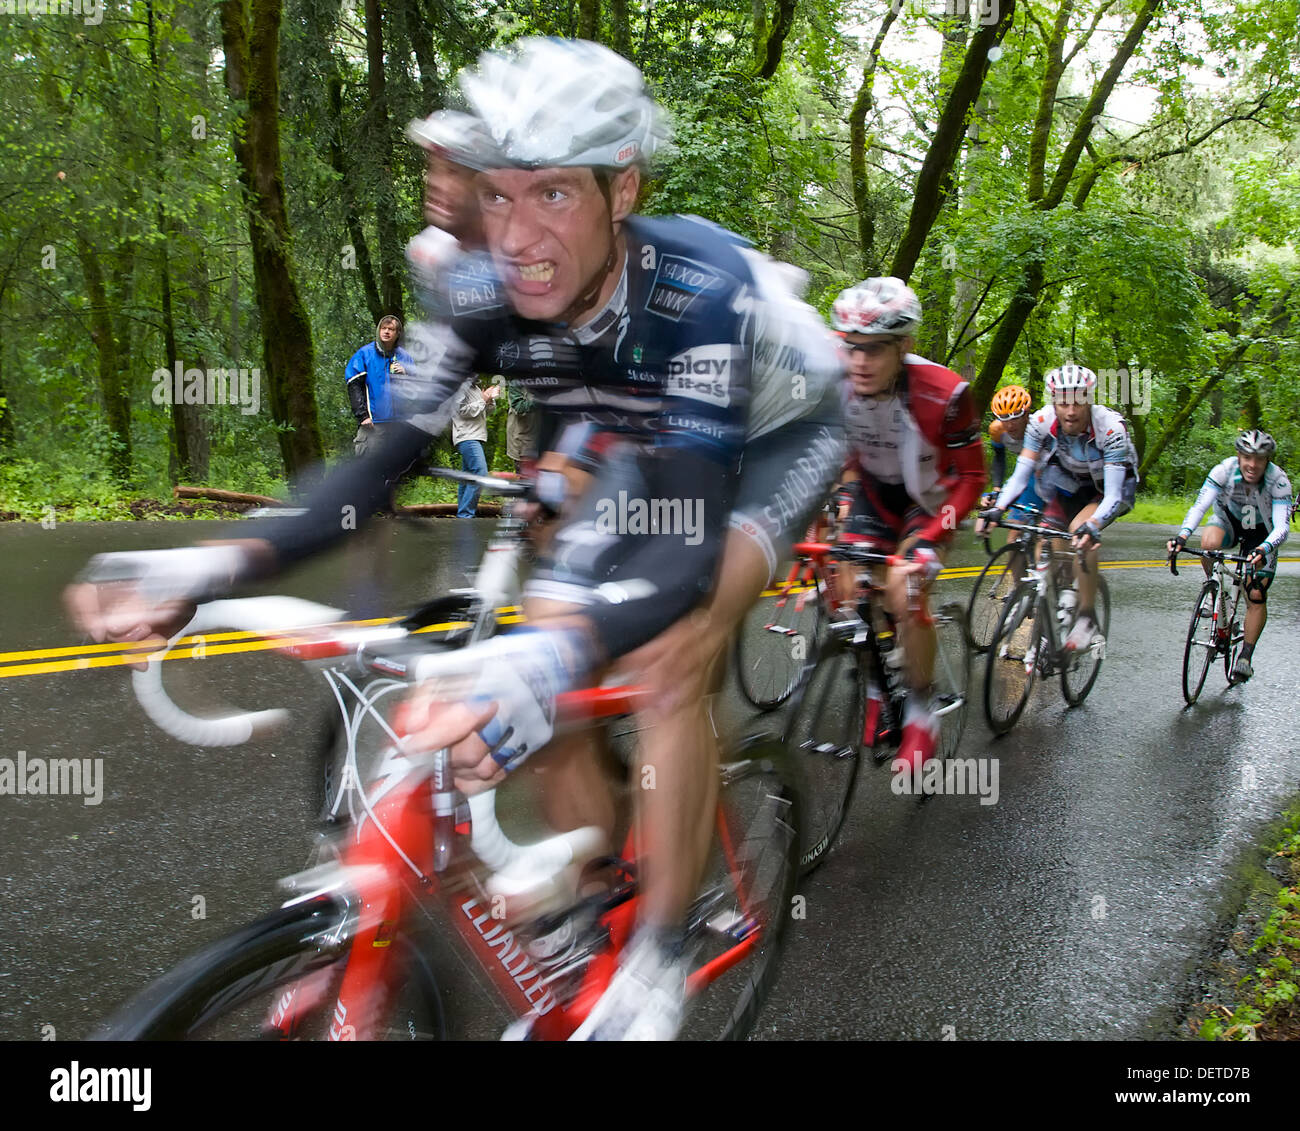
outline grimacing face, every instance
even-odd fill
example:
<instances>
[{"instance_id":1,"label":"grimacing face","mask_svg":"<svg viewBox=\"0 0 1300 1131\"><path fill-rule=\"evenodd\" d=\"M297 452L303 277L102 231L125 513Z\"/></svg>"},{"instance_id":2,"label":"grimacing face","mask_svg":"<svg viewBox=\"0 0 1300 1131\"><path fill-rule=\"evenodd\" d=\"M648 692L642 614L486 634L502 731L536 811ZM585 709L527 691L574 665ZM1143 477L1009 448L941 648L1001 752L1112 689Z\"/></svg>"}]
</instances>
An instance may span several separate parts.
<instances>
[{"instance_id":1,"label":"grimacing face","mask_svg":"<svg viewBox=\"0 0 1300 1131\"><path fill-rule=\"evenodd\" d=\"M622 170L611 178L608 203L590 167L553 167L534 170L508 169L487 171L478 180L478 202L483 221L485 238L513 307L524 318L557 322L586 290L613 252L617 251L615 226L631 213L640 183L637 169ZM570 313L570 321L578 323L605 303L617 282L616 272L611 272L599 294L581 311Z\"/></svg>"}]
</instances>

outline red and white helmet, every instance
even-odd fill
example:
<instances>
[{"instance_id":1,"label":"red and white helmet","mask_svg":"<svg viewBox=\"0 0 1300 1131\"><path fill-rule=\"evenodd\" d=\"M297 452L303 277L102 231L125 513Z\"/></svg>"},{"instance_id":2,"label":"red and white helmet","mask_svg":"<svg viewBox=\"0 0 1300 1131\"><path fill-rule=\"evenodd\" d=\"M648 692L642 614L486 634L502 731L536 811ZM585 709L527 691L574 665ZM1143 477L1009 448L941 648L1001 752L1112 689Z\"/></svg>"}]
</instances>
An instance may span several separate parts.
<instances>
[{"instance_id":1,"label":"red and white helmet","mask_svg":"<svg viewBox=\"0 0 1300 1131\"><path fill-rule=\"evenodd\" d=\"M892 277L868 279L841 292L832 306L831 328L842 333L853 333L866 335L913 336L920 326L922 313L920 304L915 294L902 280Z\"/></svg>"},{"instance_id":2,"label":"red and white helmet","mask_svg":"<svg viewBox=\"0 0 1300 1131\"><path fill-rule=\"evenodd\" d=\"M1081 391L1091 394L1097 388L1097 376L1093 371L1085 367L1071 363L1068 363L1050 371L1044 377L1045 388L1050 398L1060 392Z\"/></svg>"}]
</instances>

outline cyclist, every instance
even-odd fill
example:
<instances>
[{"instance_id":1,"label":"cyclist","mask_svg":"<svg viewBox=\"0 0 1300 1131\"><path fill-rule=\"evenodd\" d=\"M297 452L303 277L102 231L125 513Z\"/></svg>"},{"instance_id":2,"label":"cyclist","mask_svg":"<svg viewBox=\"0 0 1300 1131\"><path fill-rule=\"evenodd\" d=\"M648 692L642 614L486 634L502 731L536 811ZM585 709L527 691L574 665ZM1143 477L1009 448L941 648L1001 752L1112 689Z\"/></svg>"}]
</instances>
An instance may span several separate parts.
<instances>
[{"instance_id":1,"label":"cyclist","mask_svg":"<svg viewBox=\"0 0 1300 1131\"><path fill-rule=\"evenodd\" d=\"M417 287L434 276L463 248L476 249L483 247L482 223L475 194L475 177L494 160L492 143L479 119L469 114L451 110L441 110L407 125L406 135L426 151L427 165L425 177L424 215L429 226L408 242L407 253Z\"/></svg>"},{"instance_id":2,"label":"cyclist","mask_svg":"<svg viewBox=\"0 0 1300 1131\"><path fill-rule=\"evenodd\" d=\"M1237 454L1212 467L1177 536L1166 544L1171 553L1181 550L1208 510L1214 510L1199 539L1202 550L1230 549L1240 544L1243 555L1249 557L1252 572L1246 587L1247 605L1244 640L1232 674L1233 682L1244 682L1253 676L1252 655L1267 620L1267 592L1275 575L1278 550L1288 539L1292 486L1285 472L1271 460L1277 447L1272 435L1256 429L1241 432L1234 442ZM1212 573L1209 561L1201 561L1207 577Z\"/></svg>"},{"instance_id":3,"label":"cyclist","mask_svg":"<svg viewBox=\"0 0 1300 1131\"><path fill-rule=\"evenodd\" d=\"M934 754L938 730L931 700L936 637L925 603L928 589L941 568L941 554L961 519L977 502L986 479L977 416L968 383L952 371L909 352L923 313L914 293L897 278L871 278L841 292L832 308L831 325L840 335L848 355L848 378L844 386L844 411L849 453L839 492L843 543L858 543L882 553L898 553L907 563L889 568L884 579L885 603L898 625L905 656L909 695L904 719L900 755L893 768L915 774ZM853 601L854 570L843 569L837 578L837 596L842 604ZM880 691L869 688L869 727L878 713ZM913 574L920 578L920 600L912 599Z\"/></svg>"},{"instance_id":4,"label":"cyclist","mask_svg":"<svg viewBox=\"0 0 1300 1131\"><path fill-rule=\"evenodd\" d=\"M1045 385L1050 402L1031 417L1013 475L1003 487L993 507L980 517L992 522L1000 521L1010 503L1018 498L1036 472L1039 490L1046 503L1045 522L1071 531L1073 547L1087 551L1087 571L1075 565L1078 608L1076 619L1064 645L1067 650L1083 650L1091 643L1104 644L1095 615L1097 564L1101 530L1132 508L1137 484L1137 455L1122 417L1115 411L1094 403L1097 381L1094 371L1070 362L1046 374Z\"/></svg>"},{"instance_id":5,"label":"cyclist","mask_svg":"<svg viewBox=\"0 0 1300 1131\"><path fill-rule=\"evenodd\" d=\"M1023 387L1012 385L998 390L993 397L990 407L995 419L990 425L989 436L992 442L992 489L982 497L981 505L986 508L993 505L1005 481L1007 452L1018 457L1022 449L1032 403L1030 395ZM1015 502L1018 506L1041 508L1043 504L1036 488L1036 482L1032 480ZM1021 574L1023 563L1021 554L1013 551L1007 566L1013 577ZM982 519L976 519L975 534L979 536L985 532L988 524ZM1019 542L1019 534L1013 532L1008 541Z\"/></svg>"},{"instance_id":6,"label":"cyclist","mask_svg":"<svg viewBox=\"0 0 1300 1131\"><path fill-rule=\"evenodd\" d=\"M412 415L388 449L331 473L305 499L305 513L243 527L257 541L213 550L208 565L191 557L184 585L166 561L107 563L143 572L154 597L163 579L190 600L295 562L338 539L341 507L360 520L373 511L376 481L443 427L448 397L478 369L505 373L544 409L552 463L539 472L538 507L558 514L541 539L538 565L524 595L529 628L487 642L472 698L499 703L497 718L452 753L464 788L495 780L550 740L555 696L644 644L641 660L653 669L670 633L712 640L760 593L787 544L825 496L839 463L838 362L823 326L790 292L785 272L724 230L690 217L647 219L633 213L643 166L666 133L637 68L600 46L579 42L523 40L508 55L486 54L461 85L499 153L496 166L481 175L477 191L489 253L463 253L425 281L426 298L439 318L413 344L419 378L407 385ZM640 823L651 843L644 879L644 922L625 951L623 966L579 1033L583 1036L674 1035L685 996L682 922L708 852L717 775L702 686L717 647L697 643L684 707L658 714L641 756L656 769L657 789L637 791ZM608 787L584 744L565 738L549 745L545 799L552 824L614 826ZM698 527L646 536L608 525L609 505L621 498L691 505ZM407 711L414 738L435 725L438 704L428 696ZM713 580L721 556L721 577L744 576L735 592ZM685 617L713 592L708 607Z\"/></svg>"}]
</instances>

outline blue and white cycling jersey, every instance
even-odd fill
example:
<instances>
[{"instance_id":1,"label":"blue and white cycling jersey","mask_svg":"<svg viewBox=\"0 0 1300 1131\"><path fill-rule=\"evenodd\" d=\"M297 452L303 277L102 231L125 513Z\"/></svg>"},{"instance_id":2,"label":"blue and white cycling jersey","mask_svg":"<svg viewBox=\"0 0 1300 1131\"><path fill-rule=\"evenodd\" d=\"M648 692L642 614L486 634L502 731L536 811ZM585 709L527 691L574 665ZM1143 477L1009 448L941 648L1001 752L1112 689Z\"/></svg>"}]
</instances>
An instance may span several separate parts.
<instances>
[{"instance_id":1,"label":"blue and white cycling jersey","mask_svg":"<svg viewBox=\"0 0 1300 1131\"><path fill-rule=\"evenodd\" d=\"M1271 551L1275 551L1286 541L1289 534L1289 514L1292 492L1290 480L1282 469L1274 463L1268 463L1259 481L1253 485L1246 482L1241 471L1238 457L1234 455L1215 466L1208 474L1196 501L1188 512L1180 532L1185 539L1197 528L1206 512L1212 507L1214 516L1211 521L1229 531L1237 527L1246 532L1268 529L1268 536L1264 540Z\"/></svg>"}]
</instances>

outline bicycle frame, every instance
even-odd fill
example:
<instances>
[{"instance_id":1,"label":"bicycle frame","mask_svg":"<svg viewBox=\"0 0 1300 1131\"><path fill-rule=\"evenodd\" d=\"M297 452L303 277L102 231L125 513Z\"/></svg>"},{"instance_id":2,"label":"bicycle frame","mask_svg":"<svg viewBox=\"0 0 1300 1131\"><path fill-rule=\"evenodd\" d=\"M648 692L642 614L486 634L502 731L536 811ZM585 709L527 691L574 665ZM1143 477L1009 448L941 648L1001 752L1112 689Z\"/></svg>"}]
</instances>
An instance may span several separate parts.
<instances>
[{"instance_id":1,"label":"bicycle frame","mask_svg":"<svg viewBox=\"0 0 1300 1131\"><path fill-rule=\"evenodd\" d=\"M1033 582L1036 587L1035 603L1039 622L1045 626L1049 647L1048 659L1052 665L1060 661L1064 644L1059 629L1056 613L1059 606L1060 592L1057 583L1057 571L1070 559L1050 548L1052 541L1069 539L1072 535L1067 531L1038 525L1007 523L1002 524L1009 530L1027 532L1033 540L1032 546L1036 560L1026 559L1027 573L1019 580ZM1087 551L1078 550L1075 557L1087 572ZM1049 670L1038 673L1045 676L1053 673ZM1035 657L1033 662L1040 662L1043 657Z\"/></svg>"},{"instance_id":2,"label":"bicycle frame","mask_svg":"<svg viewBox=\"0 0 1300 1131\"><path fill-rule=\"evenodd\" d=\"M347 964L334 1006L331 1040L363 1039L384 997L385 967L393 934L406 921L413 902L431 898L441 902L458 935L514 1016L532 1016L537 1039L565 1039L582 1023L616 972L619 954L635 928L639 898L630 872L620 867L621 880L607 896L597 897L596 936L609 940L598 951L565 956L558 966L530 956L502 897L492 897L469 873L475 839L473 813L490 813L490 791L471 800L468 813L454 803L447 750L415 763L394 750L386 755L368 791L377 797L372 804L363 794L364 817L353 825L336 861L290 881L306 891L290 903L331 893L340 909L358 909L333 943L348 946ZM571 691L560 697L556 717L570 727L636 711L640 691L628 686ZM688 977L687 995L698 993L747 956L757 943L761 926L751 919L728 925L734 944ZM309 978L287 987L278 997L268 1021L284 1038L292 1037L301 1016L320 1004ZM319 659L332 647L340 657L353 651L354 642L289 643L281 652L299 658ZM718 810L719 835L731 870L738 871L724 811ZM582 971L575 988L562 999L553 989L565 976ZM628 833L623 859L633 859L634 836ZM355 747L349 740L349 766L355 779ZM696 930L705 926L705 916L693 907Z\"/></svg>"}]
</instances>

